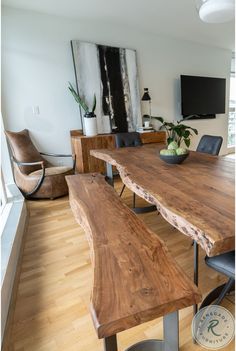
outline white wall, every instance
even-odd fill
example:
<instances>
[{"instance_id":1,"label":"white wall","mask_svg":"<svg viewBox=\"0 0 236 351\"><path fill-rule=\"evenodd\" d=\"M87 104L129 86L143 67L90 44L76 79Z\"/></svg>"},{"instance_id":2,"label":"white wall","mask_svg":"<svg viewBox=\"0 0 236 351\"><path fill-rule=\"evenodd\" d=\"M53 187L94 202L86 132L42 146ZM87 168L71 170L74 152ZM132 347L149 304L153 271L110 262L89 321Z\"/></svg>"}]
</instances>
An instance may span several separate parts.
<instances>
[{"instance_id":1,"label":"white wall","mask_svg":"<svg viewBox=\"0 0 236 351\"><path fill-rule=\"evenodd\" d=\"M153 101L153 115L160 115L170 121L180 117L179 74L202 75L227 78L227 97L229 83L231 52L227 50L195 44L191 42L140 32L132 28L118 27L110 23L100 23L95 21L67 19L31 12L8 8L4 8L2 25L3 45L3 72L2 76L3 80L2 90L3 94L3 117L7 128L16 131L27 127L31 132L36 143L42 151L61 152L70 152L70 145L69 130L80 128L80 117L78 107L67 90L68 81L75 82L70 45L70 39L78 39L110 45L132 48L137 50L141 93L144 86L149 88ZM199 137L193 138L192 148L196 147L200 136L206 133L224 136L222 152L226 154L227 126L227 115L219 115L216 120L191 121L187 122L199 130ZM40 115L34 116L31 110L31 106L40 106Z\"/></svg>"}]
</instances>

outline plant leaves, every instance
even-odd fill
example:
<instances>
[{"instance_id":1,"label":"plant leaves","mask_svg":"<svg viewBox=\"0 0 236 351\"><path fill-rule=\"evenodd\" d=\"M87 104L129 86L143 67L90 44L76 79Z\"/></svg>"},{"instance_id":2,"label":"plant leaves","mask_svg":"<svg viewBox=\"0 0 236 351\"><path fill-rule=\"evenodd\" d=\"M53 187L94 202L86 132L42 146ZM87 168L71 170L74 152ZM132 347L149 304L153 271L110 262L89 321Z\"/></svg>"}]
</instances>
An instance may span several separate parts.
<instances>
[{"instance_id":1,"label":"plant leaves","mask_svg":"<svg viewBox=\"0 0 236 351\"><path fill-rule=\"evenodd\" d=\"M89 109L87 105L83 99L78 95L70 82L69 81L69 86L68 88L73 96L77 103L79 103L79 104L86 113L87 111L88 113Z\"/></svg>"},{"instance_id":2,"label":"plant leaves","mask_svg":"<svg viewBox=\"0 0 236 351\"><path fill-rule=\"evenodd\" d=\"M93 114L96 108L96 96L94 93L93 105L92 110L92 112Z\"/></svg>"},{"instance_id":3,"label":"plant leaves","mask_svg":"<svg viewBox=\"0 0 236 351\"><path fill-rule=\"evenodd\" d=\"M181 126L185 128L185 129L189 129L193 131L197 136L198 134L198 130L189 126L182 124L177 125L180 126Z\"/></svg>"},{"instance_id":4,"label":"plant leaves","mask_svg":"<svg viewBox=\"0 0 236 351\"><path fill-rule=\"evenodd\" d=\"M188 147L190 146L190 138L184 138L185 145Z\"/></svg>"},{"instance_id":5,"label":"plant leaves","mask_svg":"<svg viewBox=\"0 0 236 351\"><path fill-rule=\"evenodd\" d=\"M192 131L197 135L198 135L198 130L194 128L191 128Z\"/></svg>"},{"instance_id":6,"label":"plant leaves","mask_svg":"<svg viewBox=\"0 0 236 351\"><path fill-rule=\"evenodd\" d=\"M163 125L170 127L172 129L176 126L171 122L164 122Z\"/></svg>"},{"instance_id":7,"label":"plant leaves","mask_svg":"<svg viewBox=\"0 0 236 351\"><path fill-rule=\"evenodd\" d=\"M186 146L189 147L191 142L190 137L192 135L191 131L193 131L197 136L198 134L198 130L187 125L181 123L181 121L177 121L177 125L171 122L165 122L163 118L161 117L157 117L153 116L152 118L153 118L161 122L162 124L159 129L160 130L164 128L165 128L168 137L167 138L167 144L171 143L172 141L176 140L179 146L180 146L182 140L183 140Z\"/></svg>"},{"instance_id":8,"label":"plant leaves","mask_svg":"<svg viewBox=\"0 0 236 351\"><path fill-rule=\"evenodd\" d=\"M184 130L183 133L183 137L185 138L189 138L189 137L191 134L189 130Z\"/></svg>"},{"instance_id":9,"label":"plant leaves","mask_svg":"<svg viewBox=\"0 0 236 351\"><path fill-rule=\"evenodd\" d=\"M167 142L168 146L172 141L173 143L174 139L170 137L167 138Z\"/></svg>"}]
</instances>

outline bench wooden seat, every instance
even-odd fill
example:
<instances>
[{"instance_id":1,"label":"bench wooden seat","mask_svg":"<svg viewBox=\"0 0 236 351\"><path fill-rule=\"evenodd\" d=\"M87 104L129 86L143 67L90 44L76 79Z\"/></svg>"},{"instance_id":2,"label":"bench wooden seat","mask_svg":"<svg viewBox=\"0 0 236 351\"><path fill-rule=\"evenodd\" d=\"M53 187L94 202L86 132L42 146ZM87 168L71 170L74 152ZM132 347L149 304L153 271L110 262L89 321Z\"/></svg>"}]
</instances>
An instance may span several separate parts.
<instances>
[{"instance_id":1,"label":"bench wooden seat","mask_svg":"<svg viewBox=\"0 0 236 351\"><path fill-rule=\"evenodd\" d=\"M69 189L70 204L75 217L78 222L84 229L90 244L94 275L91 299L91 312L95 328L99 338L107 337L145 322L181 309L199 302L201 298L200 292L172 257L164 244L155 233L148 229L143 221L134 214L120 199L113 188L107 184L103 176L99 174L84 174L66 177Z\"/></svg>"}]
</instances>

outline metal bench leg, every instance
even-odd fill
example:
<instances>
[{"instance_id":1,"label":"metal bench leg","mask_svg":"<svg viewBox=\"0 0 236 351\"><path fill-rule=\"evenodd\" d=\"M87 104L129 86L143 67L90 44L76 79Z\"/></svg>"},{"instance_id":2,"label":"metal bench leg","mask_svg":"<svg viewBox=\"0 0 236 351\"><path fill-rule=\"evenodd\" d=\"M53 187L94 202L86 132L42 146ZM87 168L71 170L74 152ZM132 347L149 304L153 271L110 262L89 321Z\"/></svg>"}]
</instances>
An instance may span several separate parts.
<instances>
[{"instance_id":1,"label":"metal bench leg","mask_svg":"<svg viewBox=\"0 0 236 351\"><path fill-rule=\"evenodd\" d=\"M104 339L104 351L118 351L117 343L117 339L116 334L115 335L105 338Z\"/></svg>"},{"instance_id":2,"label":"metal bench leg","mask_svg":"<svg viewBox=\"0 0 236 351\"><path fill-rule=\"evenodd\" d=\"M178 311L177 311L164 316L163 321L164 330L163 331L164 336L164 340L158 340L152 339L139 342L129 347L126 351L179 351L179 328Z\"/></svg>"},{"instance_id":3,"label":"metal bench leg","mask_svg":"<svg viewBox=\"0 0 236 351\"><path fill-rule=\"evenodd\" d=\"M164 351L178 351L179 349L179 322L178 311L164 316L164 322L163 320L164 326Z\"/></svg>"}]
</instances>

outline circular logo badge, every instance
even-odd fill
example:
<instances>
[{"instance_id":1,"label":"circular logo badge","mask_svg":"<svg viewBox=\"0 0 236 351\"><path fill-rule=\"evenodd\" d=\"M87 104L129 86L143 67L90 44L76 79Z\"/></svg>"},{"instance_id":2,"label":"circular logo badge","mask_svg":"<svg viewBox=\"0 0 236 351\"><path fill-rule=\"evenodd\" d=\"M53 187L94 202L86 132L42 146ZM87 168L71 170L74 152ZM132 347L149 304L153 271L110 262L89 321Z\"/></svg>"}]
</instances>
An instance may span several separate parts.
<instances>
[{"instance_id":1,"label":"circular logo badge","mask_svg":"<svg viewBox=\"0 0 236 351\"><path fill-rule=\"evenodd\" d=\"M211 305L201 309L194 317L192 323L192 333L194 338L198 344L205 348L209 350L215 350L220 349L226 346L233 340L234 336L235 329L234 324L234 318L230 312L226 309L220 306L216 305Z\"/></svg>"}]
</instances>

